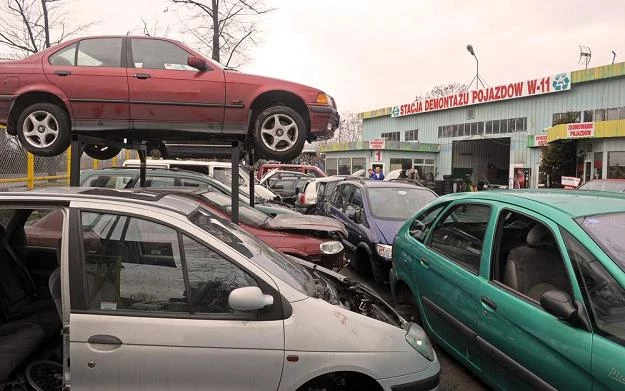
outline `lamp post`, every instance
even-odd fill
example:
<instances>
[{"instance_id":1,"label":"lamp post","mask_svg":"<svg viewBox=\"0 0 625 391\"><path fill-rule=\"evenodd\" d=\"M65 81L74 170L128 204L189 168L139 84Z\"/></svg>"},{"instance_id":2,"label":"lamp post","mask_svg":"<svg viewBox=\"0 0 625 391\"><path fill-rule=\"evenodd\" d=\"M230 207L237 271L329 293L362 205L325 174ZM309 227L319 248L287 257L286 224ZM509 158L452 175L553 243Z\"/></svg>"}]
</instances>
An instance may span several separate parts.
<instances>
[{"instance_id":1,"label":"lamp post","mask_svg":"<svg viewBox=\"0 0 625 391\"><path fill-rule=\"evenodd\" d=\"M466 46L467 51L475 58L476 62L476 74L472 80L469 84L470 89L472 85L475 80L476 85L476 89L479 89L480 83L485 89L485 84L479 75L479 61L475 53L473 46L470 44Z\"/></svg>"}]
</instances>

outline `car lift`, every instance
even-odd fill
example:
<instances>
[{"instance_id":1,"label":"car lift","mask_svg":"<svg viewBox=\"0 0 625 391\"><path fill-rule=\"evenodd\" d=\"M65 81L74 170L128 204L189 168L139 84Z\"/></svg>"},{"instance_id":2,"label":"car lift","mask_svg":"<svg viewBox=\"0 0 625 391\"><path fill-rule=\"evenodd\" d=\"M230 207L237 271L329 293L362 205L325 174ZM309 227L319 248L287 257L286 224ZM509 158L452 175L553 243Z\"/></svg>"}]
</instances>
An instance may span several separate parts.
<instances>
[{"instance_id":1,"label":"car lift","mask_svg":"<svg viewBox=\"0 0 625 391\"><path fill-rule=\"evenodd\" d=\"M137 150L140 161L140 187L145 187L146 183L146 164L147 146L145 141L129 140L123 142L96 137L73 134L71 142L70 186L77 187L80 185L80 163L86 144L99 145L103 145L108 147L133 150ZM232 167L231 200L231 219L233 223L238 224L239 220L239 165L241 158L241 149L244 143L240 141L236 140L231 142L232 148L230 154ZM255 198L254 187L254 151L250 146L246 151L248 162L250 182L250 206L254 207Z\"/></svg>"}]
</instances>

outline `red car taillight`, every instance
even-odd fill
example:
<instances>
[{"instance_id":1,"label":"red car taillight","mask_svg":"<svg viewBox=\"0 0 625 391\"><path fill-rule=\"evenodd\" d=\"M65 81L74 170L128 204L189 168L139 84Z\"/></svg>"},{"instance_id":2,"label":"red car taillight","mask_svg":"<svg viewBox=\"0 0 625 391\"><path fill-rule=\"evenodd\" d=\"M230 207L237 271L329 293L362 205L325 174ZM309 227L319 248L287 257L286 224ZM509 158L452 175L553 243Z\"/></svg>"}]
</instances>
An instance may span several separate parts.
<instances>
[{"instance_id":1,"label":"red car taillight","mask_svg":"<svg viewBox=\"0 0 625 391\"><path fill-rule=\"evenodd\" d=\"M305 204L305 193L300 193L299 196L299 203L301 204Z\"/></svg>"}]
</instances>

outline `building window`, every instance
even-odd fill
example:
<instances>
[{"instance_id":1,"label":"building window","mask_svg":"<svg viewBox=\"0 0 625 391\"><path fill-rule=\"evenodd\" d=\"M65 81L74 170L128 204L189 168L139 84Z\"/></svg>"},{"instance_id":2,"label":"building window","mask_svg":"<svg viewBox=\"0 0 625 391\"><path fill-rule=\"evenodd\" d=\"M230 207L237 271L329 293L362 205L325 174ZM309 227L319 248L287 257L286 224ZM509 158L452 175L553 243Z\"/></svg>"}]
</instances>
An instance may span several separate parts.
<instances>
[{"instance_id":1,"label":"building window","mask_svg":"<svg viewBox=\"0 0 625 391\"><path fill-rule=\"evenodd\" d=\"M435 159L413 159L413 167L418 174L418 179L429 180L433 180L435 173Z\"/></svg>"},{"instance_id":2,"label":"building window","mask_svg":"<svg viewBox=\"0 0 625 391\"><path fill-rule=\"evenodd\" d=\"M381 137L382 138L388 141L400 141L400 132L398 131L394 132L381 133Z\"/></svg>"},{"instance_id":3,"label":"building window","mask_svg":"<svg viewBox=\"0 0 625 391\"><path fill-rule=\"evenodd\" d=\"M508 131L508 121L506 120L502 120L498 122L500 122L500 126L499 133L507 133Z\"/></svg>"},{"instance_id":4,"label":"building window","mask_svg":"<svg viewBox=\"0 0 625 391\"><path fill-rule=\"evenodd\" d=\"M583 122L593 122L593 112L592 110L588 110L583 112Z\"/></svg>"},{"instance_id":5,"label":"building window","mask_svg":"<svg viewBox=\"0 0 625 391\"><path fill-rule=\"evenodd\" d=\"M603 159L603 152L595 152L594 155L594 174L593 178L596 179L602 179Z\"/></svg>"},{"instance_id":6,"label":"building window","mask_svg":"<svg viewBox=\"0 0 625 391\"><path fill-rule=\"evenodd\" d=\"M418 139L418 129L413 129L415 130L409 130L405 131L405 135L404 137L405 141L417 141Z\"/></svg>"},{"instance_id":7,"label":"building window","mask_svg":"<svg viewBox=\"0 0 625 391\"><path fill-rule=\"evenodd\" d=\"M493 132L493 121L489 121L485 122L485 134L492 134Z\"/></svg>"},{"instance_id":8,"label":"building window","mask_svg":"<svg viewBox=\"0 0 625 391\"><path fill-rule=\"evenodd\" d=\"M596 109L594 113L594 121L605 121L606 115L606 110L604 109Z\"/></svg>"},{"instance_id":9,"label":"building window","mask_svg":"<svg viewBox=\"0 0 625 391\"><path fill-rule=\"evenodd\" d=\"M352 162L351 173L353 173L357 171L363 169L364 171L366 164L366 158L352 158Z\"/></svg>"},{"instance_id":10,"label":"building window","mask_svg":"<svg viewBox=\"0 0 625 391\"><path fill-rule=\"evenodd\" d=\"M497 134L500 133L500 120L494 120L496 121L492 121L492 132L493 134Z\"/></svg>"},{"instance_id":11,"label":"building window","mask_svg":"<svg viewBox=\"0 0 625 391\"><path fill-rule=\"evenodd\" d=\"M613 120L617 120L619 116L619 112L618 114L619 109L617 108L609 108L607 111L607 119L608 121Z\"/></svg>"},{"instance_id":12,"label":"building window","mask_svg":"<svg viewBox=\"0 0 625 391\"><path fill-rule=\"evenodd\" d=\"M526 122L527 118L525 117L523 118L519 118L515 119L515 129L517 132L521 131L525 131L527 130L526 126Z\"/></svg>"},{"instance_id":13,"label":"building window","mask_svg":"<svg viewBox=\"0 0 625 391\"><path fill-rule=\"evenodd\" d=\"M515 119L508 119L508 133L511 133L515 131Z\"/></svg>"},{"instance_id":14,"label":"building window","mask_svg":"<svg viewBox=\"0 0 625 391\"><path fill-rule=\"evenodd\" d=\"M479 135L483 135L484 133L484 122L477 122L477 134Z\"/></svg>"},{"instance_id":15,"label":"building window","mask_svg":"<svg viewBox=\"0 0 625 391\"><path fill-rule=\"evenodd\" d=\"M467 110L467 119L470 120L475 119L475 109L471 108L470 108L468 109Z\"/></svg>"},{"instance_id":16,"label":"building window","mask_svg":"<svg viewBox=\"0 0 625 391\"><path fill-rule=\"evenodd\" d=\"M404 158L391 158L390 161L390 168L389 172L394 170L401 169L407 169L412 167L412 161L409 157L408 159Z\"/></svg>"},{"instance_id":17,"label":"building window","mask_svg":"<svg viewBox=\"0 0 625 391\"><path fill-rule=\"evenodd\" d=\"M625 179L625 152L608 152L608 172L607 179Z\"/></svg>"},{"instance_id":18,"label":"building window","mask_svg":"<svg viewBox=\"0 0 625 391\"><path fill-rule=\"evenodd\" d=\"M625 119L625 107L621 107L619 110L619 119Z\"/></svg>"},{"instance_id":19,"label":"building window","mask_svg":"<svg viewBox=\"0 0 625 391\"><path fill-rule=\"evenodd\" d=\"M338 161L338 175L350 175L351 173L351 159L349 158L339 158Z\"/></svg>"},{"instance_id":20,"label":"building window","mask_svg":"<svg viewBox=\"0 0 625 391\"><path fill-rule=\"evenodd\" d=\"M326 173L328 176L337 175L338 171L337 162L338 164L338 159L336 158L326 158L325 161L325 169Z\"/></svg>"}]
</instances>

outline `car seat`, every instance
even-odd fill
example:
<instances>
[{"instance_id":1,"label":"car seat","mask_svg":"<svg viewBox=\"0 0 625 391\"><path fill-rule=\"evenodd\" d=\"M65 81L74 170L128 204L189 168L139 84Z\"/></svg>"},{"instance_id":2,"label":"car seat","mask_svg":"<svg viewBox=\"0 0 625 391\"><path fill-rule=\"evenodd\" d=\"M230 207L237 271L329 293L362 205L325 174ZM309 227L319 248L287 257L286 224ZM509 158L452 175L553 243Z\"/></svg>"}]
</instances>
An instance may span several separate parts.
<instances>
[{"instance_id":1,"label":"car seat","mask_svg":"<svg viewBox=\"0 0 625 391\"><path fill-rule=\"evenodd\" d=\"M566 271L552 233L542 223L536 223L527 234L526 244L510 251L507 259L504 276L504 284L538 302L543 293L549 290L556 289L562 290L570 294L570 285Z\"/></svg>"}]
</instances>

